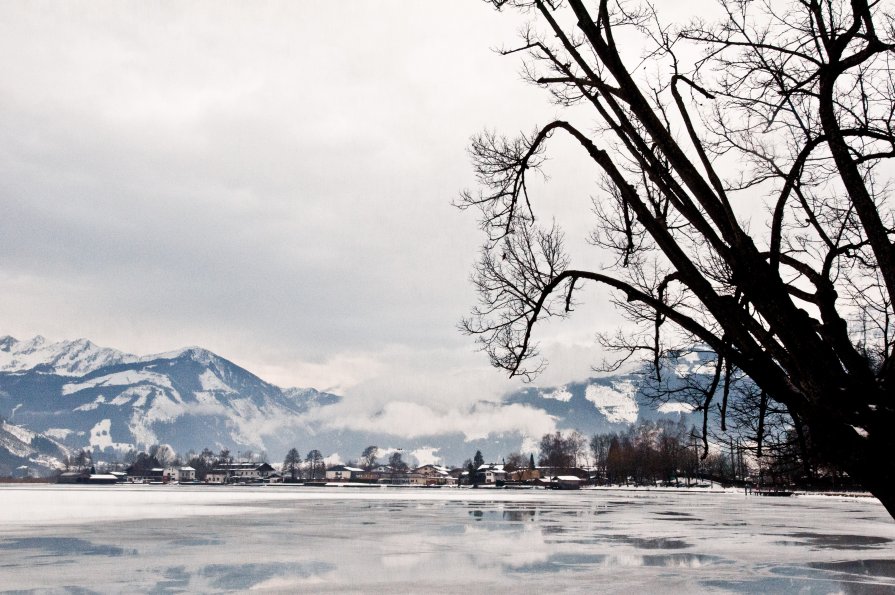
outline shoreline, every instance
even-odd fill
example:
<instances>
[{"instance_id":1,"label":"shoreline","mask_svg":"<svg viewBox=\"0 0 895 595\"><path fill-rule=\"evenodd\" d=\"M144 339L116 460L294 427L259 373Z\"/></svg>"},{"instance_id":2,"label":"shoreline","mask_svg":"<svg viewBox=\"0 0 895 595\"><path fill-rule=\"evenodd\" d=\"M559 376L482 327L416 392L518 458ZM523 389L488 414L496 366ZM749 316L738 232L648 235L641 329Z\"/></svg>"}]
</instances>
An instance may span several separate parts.
<instances>
[{"instance_id":1,"label":"shoreline","mask_svg":"<svg viewBox=\"0 0 895 595\"><path fill-rule=\"evenodd\" d=\"M0 477L0 487L28 487L59 486L64 489L76 487L107 490L122 486L152 490L161 487L171 488L230 489L241 490L254 488L283 490L306 489L312 490L334 488L373 490L434 490L433 486L374 484L352 482L317 484L293 483L230 485L195 483L139 484L126 482L107 485L69 484L58 483L52 478L35 478L21 479ZM692 486L668 487L610 485L594 486L584 486L578 489L564 490L553 489L543 486L506 486L480 485L476 487L468 486L437 486L439 490L453 491L462 490L512 492L559 492L563 493L588 492L619 492L640 493L647 492L685 494L744 494L743 488L717 485L702 487ZM875 498L870 492L862 490L852 491L835 490L837 491L791 489L784 492L787 496L796 497L856 498ZM763 493L757 489L746 495L751 496L762 496L775 495L774 490L768 490Z\"/></svg>"}]
</instances>

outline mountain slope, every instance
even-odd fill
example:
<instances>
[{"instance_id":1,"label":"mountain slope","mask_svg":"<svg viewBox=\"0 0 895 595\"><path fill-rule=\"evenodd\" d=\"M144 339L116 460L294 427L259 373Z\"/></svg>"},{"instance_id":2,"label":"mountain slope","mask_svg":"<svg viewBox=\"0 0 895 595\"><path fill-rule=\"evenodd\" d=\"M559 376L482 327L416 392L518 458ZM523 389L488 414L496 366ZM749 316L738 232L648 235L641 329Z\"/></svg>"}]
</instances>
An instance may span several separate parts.
<instances>
[{"instance_id":1,"label":"mountain slope","mask_svg":"<svg viewBox=\"0 0 895 595\"><path fill-rule=\"evenodd\" d=\"M69 451L54 440L21 427L0 420L0 476L6 476L15 475L18 467L25 467L29 468L29 473L46 474L57 468L61 467L63 458L68 455Z\"/></svg>"},{"instance_id":2,"label":"mountain slope","mask_svg":"<svg viewBox=\"0 0 895 595\"><path fill-rule=\"evenodd\" d=\"M628 373L622 373L570 383L560 387L526 388L507 396L505 402L526 405L542 409L556 418L558 429L576 429L586 435L622 431L634 423L647 420L654 421L664 419L674 421L683 420L686 424L702 422L692 413L693 407L686 403L673 401L658 405L648 396L653 386L645 370ZM680 357L672 358L662 371L664 389L673 392L682 388L687 381L707 374L706 363L713 359L710 353L691 353Z\"/></svg>"},{"instance_id":3,"label":"mountain slope","mask_svg":"<svg viewBox=\"0 0 895 595\"><path fill-rule=\"evenodd\" d=\"M15 423L42 432L74 448L89 446L99 450L125 451L135 447L167 442L179 451L205 446L239 449L279 449L281 440L303 426L301 415L314 408L336 403L340 398L310 389L282 389L264 381L242 368L204 349L193 347L170 353L139 358L110 350L82 349L83 360L67 356L74 353L73 344L86 345L90 342L65 342L51 346L33 340L15 345L20 348L7 359L7 371L0 373L0 413ZM90 370L77 376L75 370Z\"/></svg>"},{"instance_id":4,"label":"mountain slope","mask_svg":"<svg viewBox=\"0 0 895 595\"><path fill-rule=\"evenodd\" d=\"M377 445L385 449L401 449L417 461L459 463L479 450L492 461L513 451L536 452L538 440L545 431L576 429L585 434L623 431L639 420L671 419L698 423L686 405L671 403L658 408L644 395L644 376L636 373L619 374L553 387L528 387L505 396L501 401L481 401L467 409L450 408L449 404L390 402L379 411L360 412L335 395L308 388L280 389L218 355L198 347L143 357L99 347L84 339L49 344L41 337L22 342L5 336L0 341L0 417L72 449L89 448L115 456L156 443L167 443L180 453L199 448L267 451L275 462L292 446L304 452L314 448L344 460L358 457L367 445ZM663 373L671 384L702 373L704 356L689 355L675 362Z\"/></svg>"}]
</instances>

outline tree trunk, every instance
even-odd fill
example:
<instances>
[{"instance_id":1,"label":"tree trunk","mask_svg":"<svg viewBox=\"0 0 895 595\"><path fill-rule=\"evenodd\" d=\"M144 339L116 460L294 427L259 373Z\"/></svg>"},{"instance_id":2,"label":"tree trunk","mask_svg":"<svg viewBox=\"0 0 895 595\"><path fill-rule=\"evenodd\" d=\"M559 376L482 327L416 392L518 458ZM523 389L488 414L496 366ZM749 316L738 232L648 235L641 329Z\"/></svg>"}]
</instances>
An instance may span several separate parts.
<instances>
[{"instance_id":1,"label":"tree trunk","mask_svg":"<svg viewBox=\"0 0 895 595\"><path fill-rule=\"evenodd\" d=\"M875 419L871 427L857 429L845 421L842 415L828 410L822 413L818 407L813 411L804 411L803 415L810 433L808 438L812 448L821 461L836 469L844 470L851 478L873 494L883 505L895 520L895 437L894 426L885 419ZM877 417L883 417L886 413L877 411Z\"/></svg>"}]
</instances>

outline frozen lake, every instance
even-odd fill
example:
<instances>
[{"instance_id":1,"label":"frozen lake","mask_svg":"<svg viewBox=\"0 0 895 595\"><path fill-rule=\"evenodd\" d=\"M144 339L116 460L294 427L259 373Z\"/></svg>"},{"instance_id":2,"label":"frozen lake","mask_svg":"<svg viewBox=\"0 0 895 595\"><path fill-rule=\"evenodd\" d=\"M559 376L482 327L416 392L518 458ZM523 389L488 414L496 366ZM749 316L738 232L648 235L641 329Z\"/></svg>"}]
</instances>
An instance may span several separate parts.
<instances>
[{"instance_id":1,"label":"frozen lake","mask_svg":"<svg viewBox=\"0 0 895 595\"><path fill-rule=\"evenodd\" d=\"M823 497L765 498L734 493L639 492L603 490L573 492L470 490L295 488L6 486L0 488L0 591L39 590L90 592L276 591L435 592L728 592L895 593L895 524L876 500Z\"/></svg>"}]
</instances>

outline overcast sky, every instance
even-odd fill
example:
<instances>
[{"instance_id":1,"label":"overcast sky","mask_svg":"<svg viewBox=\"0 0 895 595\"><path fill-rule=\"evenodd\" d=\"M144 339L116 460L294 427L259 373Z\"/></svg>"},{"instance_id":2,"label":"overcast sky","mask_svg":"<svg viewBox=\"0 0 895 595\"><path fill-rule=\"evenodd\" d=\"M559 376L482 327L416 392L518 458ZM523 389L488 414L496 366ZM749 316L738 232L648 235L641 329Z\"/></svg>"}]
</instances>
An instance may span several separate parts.
<instances>
[{"instance_id":1,"label":"overcast sky","mask_svg":"<svg viewBox=\"0 0 895 595\"><path fill-rule=\"evenodd\" d=\"M101 345L144 354L200 344L281 386L313 386L379 405L394 400L454 403L495 398L513 386L455 327L475 301L468 277L481 240L475 215L450 206L461 189L475 186L467 150L469 137L486 126L511 134L545 123L558 112L544 93L521 82L519 57L498 57L491 48L516 42L520 17L498 13L479 0L368 2L2 2L0 6L0 331L23 339L40 333L53 340L86 337ZM591 326L580 317L545 330L546 352L552 364L543 384L584 378L597 357ZM571 213L587 213L594 171L585 172L559 148L547 200ZM618 322L598 301L596 317L608 326Z\"/></svg>"}]
</instances>

